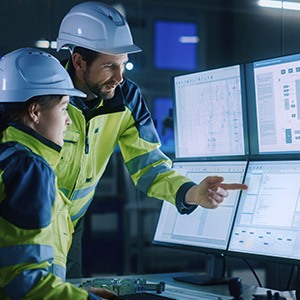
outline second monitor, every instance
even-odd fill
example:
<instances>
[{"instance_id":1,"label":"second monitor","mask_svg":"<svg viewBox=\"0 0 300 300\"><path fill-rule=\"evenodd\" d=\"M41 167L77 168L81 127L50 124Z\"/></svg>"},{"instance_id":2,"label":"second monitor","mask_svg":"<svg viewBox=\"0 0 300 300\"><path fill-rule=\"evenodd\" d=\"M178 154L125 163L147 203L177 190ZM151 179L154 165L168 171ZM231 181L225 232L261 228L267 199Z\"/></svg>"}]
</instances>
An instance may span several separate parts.
<instances>
[{"instance_id":1,"label":"second monitor","mask_svg":"<svg viewBox=\"0 0 300 300\"><path fill-rule=\"evenodd\" d=\"M180 278L180 280L202 285L224 283L222 259L222 254L227 250L232 225L238 202L240 191L231 191L229 195L217 209L206 209L199 207L189 215L181 215L177 212L176 207L166 201L163 202L153 242L154 244L181 249L188 249L211 255L210 274L203 276L191 276ZM198 183L208 176L217 175L223 176L226 182L242 182L245 174L247 163L246 161L183 162L182 162L174 162L173 168L197 183Z\"/></svg>"},{"instance_id":2,"label":"second monitor","mask_svg":"<svg viewBox=\"0 0 300 300\"><path fill-rule=\"evenodd\" d=\"M248 154L246 113L244 91L243 69L241 65L236 65L227 67L194 73L177 76L173 78L174 110L175 156L178 158L204 158L223 157L244 156Z\"/></svg>"}]
</instances>

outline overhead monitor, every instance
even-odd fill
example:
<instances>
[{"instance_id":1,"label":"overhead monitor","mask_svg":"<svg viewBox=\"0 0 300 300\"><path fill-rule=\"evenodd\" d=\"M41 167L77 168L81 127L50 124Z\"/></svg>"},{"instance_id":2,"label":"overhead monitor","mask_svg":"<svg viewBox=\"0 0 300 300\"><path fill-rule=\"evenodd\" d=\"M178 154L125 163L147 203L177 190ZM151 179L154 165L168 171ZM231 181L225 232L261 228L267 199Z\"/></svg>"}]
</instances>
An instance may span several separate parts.
<instances>
[{"instance_id":1,"label":"overhead monitor","mask_svg":"<svg viewBox=\"0 0 300 300\"><path fill-rule=\"evenodd\" d=\"M248 154L247 127L242 66L236 65L227 67L177 76L173 77L174 108L175 156L178 158L196 158L207 159L224 157L225 160L234 156L244 156Z\"/></svg>"},{"instance_id":2,"label":"overhead monitor","mask_svg":"<svg viewBox=\"0 0 300 300\"><path fill-rule=\"evenodd\" d=\"M247 85L247 91L249 110L249 131L251 135L250 152L253 158L264 155L285 155L289 154L291 155L299 153L300 149L300 55L298 54L264 60L251 63L246 65Z\"/></svg>"},{"instance_id":3,"label":"overhead monitor","mask_svg":"<svg viewBox=\"0 0 300 300\"><path fill-rule=\"evenodd\" d=\"M248 186L248 190L242 192L232 234L229 245L229 252L235 255L249 256L253 258L262 258L266 260L282 261L300 264L300 161L295 161L287 160L285 161L250 161L245 178L245 182Z\"/></svg>"},{"instance_id":4,"label":"overhead monitor","mask_svg":"<svg viewBox=\"0 0 300 300\"><path fill-rule=\"evenodd\" d=\"M199 41L198 25L194 22L189 21L155 20L154 23L154 67L158 69L171 70L183 70L192 71L197 69L198 65Z\"/></svg>"},{"instance_id":5,"label":"overhead monitor","mask_svg":"<svg viewBox=\"0 0 300 300\"><path fill-rule=\"evenodd\" d=\"M225 252L227 248L233 220L238 202L240 191L231 191L228 197L217 209L206 209L199 207L189 215L180 215L172 204L166 201L163 202L153 242L154 244L172 247L182 249L189 249L212 255L211 274L207 276L201 276L180 278L181 280L191 282L198 284L215 284L223 280L221 273L222 268L219 263L216 263L218 257ZM203 180L206 176L217 175L223 176L226 182L242 182L244 177L247 161L225 161L179 162L174 162L173 168L183 175L197 183Z\"/></svg>"}]
</instances>

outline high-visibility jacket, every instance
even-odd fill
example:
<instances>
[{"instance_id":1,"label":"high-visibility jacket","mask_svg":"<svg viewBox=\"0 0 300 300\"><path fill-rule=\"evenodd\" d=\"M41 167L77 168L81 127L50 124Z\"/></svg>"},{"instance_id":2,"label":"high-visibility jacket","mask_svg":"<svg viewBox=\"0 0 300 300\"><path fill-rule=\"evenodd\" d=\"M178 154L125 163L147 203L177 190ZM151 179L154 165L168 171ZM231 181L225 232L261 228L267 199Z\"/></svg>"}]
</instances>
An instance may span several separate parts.
<instances>
[{"instance_id":1,"label":"high-visibility jacket","mask_svg":"<svg viewBox=\"0 0 300 300\"><path fill-rule=\"evenodd\" d=\"M60 160L60 153L61 147L44 138L28 127L16 124L12 124L0 133L0 299L44 299L98 299L100 298L68 283L64 282L65 274L66 257L71 241L73 227L69 214L70 201L58 190L56 176L53 169Z\"/></svg>"},{"instance_id":2,"label":"high-visibility jacket","mask_svg":"<svg viewBox=\"0 0 300 300\"><path fill-rule=\"evenodd\" d=\"M119 145L125 164L135 185L148 196L168 201L176 205L180 213L190 213L196 206L187 206L182 203L188 189L195 184L188 179L171 169L171 160L159 150L160 141L145 101L137 85L128 79L124 80L117 88L115 95L112 99L102 100L92 109L88 108L82 99L77 97L71 97L68 112L73 124L68 127L62 152L62 158L56 169L59 188L72 202L71 215L74 225L85 214L93 198L95 189L117 144Z\"/></svg>"}]
</instances>

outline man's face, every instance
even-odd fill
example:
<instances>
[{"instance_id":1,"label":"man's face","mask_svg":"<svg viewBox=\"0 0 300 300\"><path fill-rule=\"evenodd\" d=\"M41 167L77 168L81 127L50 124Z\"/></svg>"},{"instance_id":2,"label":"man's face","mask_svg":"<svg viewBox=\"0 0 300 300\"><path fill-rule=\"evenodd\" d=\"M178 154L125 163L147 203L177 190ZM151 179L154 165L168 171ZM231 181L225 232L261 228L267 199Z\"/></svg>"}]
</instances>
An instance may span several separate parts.
<instances>
[{"instance_id":1,"label":"man's face","mask_svg":"<svg viewBox=\"0 0 300 300\"><path fill-rule=\"evenodd\" d=\"M123 81L123 74L125 66L128 60L128 54L114 55L100 54L97 59L93 61L92 65L88 67L86 66L83 72L82 76L83 82L88 90L87 92L92 92L93 94L101 99L110 99L114 96L116 87Z\"/></svg>"}]
</instances>

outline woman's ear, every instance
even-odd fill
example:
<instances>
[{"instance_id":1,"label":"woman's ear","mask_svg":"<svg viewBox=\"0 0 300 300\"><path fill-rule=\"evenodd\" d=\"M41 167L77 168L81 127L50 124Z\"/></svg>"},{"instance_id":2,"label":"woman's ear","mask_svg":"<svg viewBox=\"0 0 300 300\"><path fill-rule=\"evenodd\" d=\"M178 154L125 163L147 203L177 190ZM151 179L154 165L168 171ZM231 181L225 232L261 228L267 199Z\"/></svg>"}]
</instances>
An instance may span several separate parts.
<instances>
[{"instance_id":1,"label":"woman's ear","mask_svg":"<svg viewBox=\"0 0 300 300\"><path fill-rule=\"evenodd\" d=\"M40 105L36 103L32 103L28 108L28 112L29 118L32 123L37 124L39 123L40 113Z\"/></svg>"}]
</instances>

